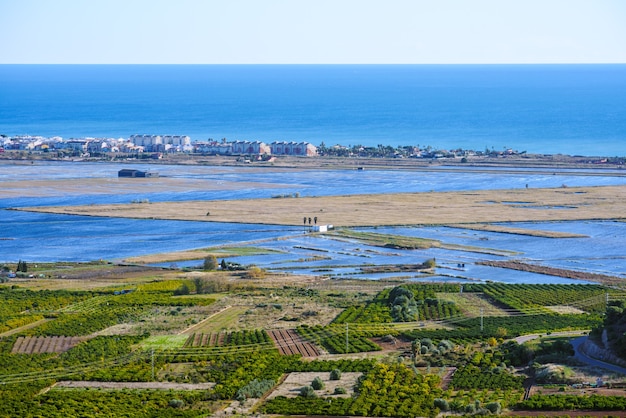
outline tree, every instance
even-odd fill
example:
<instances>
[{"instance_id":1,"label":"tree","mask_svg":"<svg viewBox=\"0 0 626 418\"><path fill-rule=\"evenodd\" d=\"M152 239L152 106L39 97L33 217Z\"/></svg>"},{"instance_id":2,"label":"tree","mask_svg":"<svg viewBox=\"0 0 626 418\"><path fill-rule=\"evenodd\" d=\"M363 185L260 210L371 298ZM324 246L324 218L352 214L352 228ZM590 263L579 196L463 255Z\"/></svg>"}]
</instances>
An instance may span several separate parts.
<instances>
[{"instance_id":1,"label":"tree","mask_svg":"<svg viewBox=\"0 0 626 418\"><path fill-rule=\"evenodd\" d=\"M502 409L501 404L498 402L493 402L485 404L485 409L489 411L491 413L495 415L499 415L501 413Z\"/></svg>"},{"instance_id":2,"label":"tree","mask_svg":"<svg viewBox=\"0 0 626 418\"><path fill-rule=\"evenodd\" d=\"M341 370L337 369L333 369L330 373L330 380L336 381L341 379Z\"/></svg>"},{"instance_id":3,"label":"tree","mask_svg":"<svg viewBox=\"0 0 626 418\"><path fill-rule=\"evenodd\" d=\"M417 357L420 353L421 355L421 343L419 339L412 341L411 346L412 353L414 357Z\"/></svg>"},{"instance_id":4,"label":"tree","mask_svg":"<svg viewBox=\"0 0 626 418\"><path fill-rule=\"evenodd\" d=\"M217 258L213 254L209 254L204 260L203 269L207 271L212 270L216 270L218 266Z\"/></svg>"},{"instance_id":5,"label":"tree","mask_svg":"<svg viewBox=\"0 0 626 418\"><path fill-rule=\"evenodd\" d=\"M508 335L508 331L506 328L502 327L498 327L495 334L497 338L503 338L507 336Z\"/></svg>"},{"instance_id":6,"label":"tree","mask_svg":"<svg viewBox=\"0 0 626 418\"><path fill-rule=\"evenodd\" d=\"M300 391L299 395L302 397L307 398L314 398L318 395L315 394L315 390L310 386L305 386L301 388Z\"/></svg>"},{"instance_id":7,"label":"tree","mask_svg":"<svg viewBox=\"0 0 626 418\"><path fill-rule=\"evenodd\" d=\"M174 290L174 295L186 295L190 294L190 290L188 285L186 283L182 283L184 284L180 287Z\"/></svg>"},{"instance_id":8,"label":"tree","mask_svg":"<svg viewBox=\"0 0 626 418\"><path fill-rule=\"evenodd\" d=\"M257 266L251 266L248 270L246 274L246 278L251 279L261 279L265 278L265 270L262 269Z\"/></svg>"},{"instance_id":9,"label":"tree","mask_svg":"<svg viewBox=\"0 0 626 418\"><path fill-rule=\"evenodd\" d=\"M442 398L438 398L434 399L434 406L440 410L440 411L445 412L450 411L450 407L448 401Z\"/></svg>"},{"instance_id":10,"label":"tree","mask_svg":"<svg viewBox=\"0 0 626 418\"><path fill-rule=\"evenodd\" d=\"M312 381L311 386L314 390L319 390L323 389L325 385L324 384L320 377L318 376Z\"/></svg>"},{"instance_id":11,"label":"tree","mask_svg":"<svg viewBox=\"0 0 626 418\"><path fill-rule=\"evenodd\" d=\"M433 257L432 259L429 259L423 262L422 265L424 268L431 269L436 267L436 261Z\"/></svg>"}]
</instances>

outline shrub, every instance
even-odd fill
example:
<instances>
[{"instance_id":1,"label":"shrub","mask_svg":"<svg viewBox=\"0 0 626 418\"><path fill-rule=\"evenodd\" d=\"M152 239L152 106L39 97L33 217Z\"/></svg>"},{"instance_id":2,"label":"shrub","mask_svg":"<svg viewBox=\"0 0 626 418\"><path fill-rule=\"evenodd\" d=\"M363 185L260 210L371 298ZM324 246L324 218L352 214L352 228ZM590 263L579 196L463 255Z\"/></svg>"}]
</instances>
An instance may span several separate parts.
<instances>
[{"instance_id":1,"label":"shrub","mask_svg":"<svg viewBox=\"0 0 626 418\"><path fill-rule=\"evenodd\" d=\"M176 408L180 408L184 406L184 402L183 400L174 398L175 399L171 399L168 404L171 407Z\"/></svg>"},{"instance_id":2,"label":"shrub","mask_svg":"<svg viewBox=\"0 0 626 418\"><path fill-rule=\"evenodd\" d=\"M498 402L493 402L485 404L484 408L488 410L491 414L499 415L500 414L502 409L500 403Z\"/></svg>"},{"instance_id":3,"label":"shrub","mask_svg":"<svg viewBox=\"0 0 626 418\"><path fill-rule=\"evenodd\" d=\"M445 352L450 350L454 348L454 343L448 340L441 340L437 346L440 352Z\"/></svg>"},{"instance_id":4,"label":"shrub","mask_svg":"<svg viewBox=\"0 0 626 418\"><path fill-rule=\"evenodd\" d=\"M333 369L330 373L330 380L334 381L342 379L341 378L341 371L338 369Z\"/></svg>"},{"instance_id":5,"label":"shrub","mask_svg":"<svg viewBox=\"0 0 626 418\"><path fill-rule=\"evenodd\" d=\"M342 394L346 394L347 392L345 388L341 387L336 387L334 391L334 394L337 395Z\"/></svg>"},{"instance_id":6,"label":"shrub","mask_svg":"<svg viewBox=\"0 0 626 418\"><path fill-rule=\"evenodd\" d=\"M448 401L444 399L440 398L436 398L435 400L434 398L434 406L440 410L440 411L445 412L450 411L450 407Z\"/></svg>"},{"instance_id":7,"label":"shrub","mask_svg":"<svg viewBox=\"0 0 626 418\"><path fill-rule=\"evenodd\" d=\"M431 269L436 267L436 260L433 258L427 260L422 263L422 266L425 268Z\"/></svg>"},{"instance_id":8,"label":"shrub","mask_svg":"<svg viewBox=\"0 0 626 418\"><path fill-rule=\"evenodd\" d=\"M178 296L179 295L188 295L190 294L190 290L189 286L185 283L175 290L174 291L174 295Z\"/></svg>"},{"instance_id":9,"label":"shrub","mask_svg":"<svg viewBox=\"0 0 626 418\"><path fill-rule=\"evenodd\" d=\"M300 396L306 398L315 398L318 396L315 394L315 390L310 386L305 386L300 389L299 397Z\"/></svg>"},{"instance_id":10,"label":"shrub","mask_svg":"<svg viewBox=\"0 0 626 418\"><path fill-rule=\"evenodd\" d=\"M256 266L251 266L246 273L245 277L249 279L264 279L266 275L266 271Z\"/></svg>"},{"instance_id":11,"label":"shrub","mask_svg":"<svg viewBox=\"0 0 626 418\"><path fill-rule=\"evenodd\" d=\"M264 393L268 392L275 385L275 381L271 379L259 380L260 379L255 379L238 390L236 394L235 399L241 402L245 401L248 398L258 398L262 397Z\"/></svg>"},{"instance_id":12,"label":"shrub","mask_svg":"<svg viewBox=\"0 0 626 418\"><path fill-rule=\"evenodd\" d=\"M314 390L319 390L323 389L325 385L324 384L320 377L317 377L312 381L311 386Z\"/></svg>"}]
</instances>

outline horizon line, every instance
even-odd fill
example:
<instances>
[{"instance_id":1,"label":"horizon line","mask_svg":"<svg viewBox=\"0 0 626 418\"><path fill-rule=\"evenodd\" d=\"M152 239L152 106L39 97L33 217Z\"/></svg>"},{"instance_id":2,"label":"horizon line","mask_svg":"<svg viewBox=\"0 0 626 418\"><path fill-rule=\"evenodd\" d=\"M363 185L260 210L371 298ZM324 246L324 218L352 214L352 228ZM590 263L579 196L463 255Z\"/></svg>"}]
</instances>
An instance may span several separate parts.
<instances>
[{"instance_id":1,"label":"horizon line","mask_svg":"<svg viewBox=\"0 0 626 418\"><path fill-rule=\"evenodd\" d=\"M100 63L96 62L90 63L75 62L59 63L42 62L28 63L12 62L0 63L0 65L101 65L169 65L173 66L210 65L221 66L233 65L251 66L255 65L262 66L317 66L345 66L349 65L360 66L448 66L484 66L491 65L495 66L514 65L527 65L531 66L536 65L625 65L626 61L622 62L482 62L467 62L445 63L378 63L356 62L334 63L279 63L260 63L256 62L230 63L169 63L161 62L139 63L127 62L129 63Z\"/></svg>"}]
</instances>

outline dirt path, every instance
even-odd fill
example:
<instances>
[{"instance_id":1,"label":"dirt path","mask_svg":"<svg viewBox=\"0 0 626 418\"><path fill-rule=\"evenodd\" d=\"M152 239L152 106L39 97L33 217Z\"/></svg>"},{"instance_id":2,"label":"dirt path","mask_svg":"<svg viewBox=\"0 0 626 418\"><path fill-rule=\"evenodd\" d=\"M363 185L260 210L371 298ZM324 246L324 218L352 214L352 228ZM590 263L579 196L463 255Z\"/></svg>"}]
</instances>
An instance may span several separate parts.
<instances>
[{"instance_id":1,"label":"dirt path","mask_svg":"<svg viewBox=\"0 0 626 418\"><path fill-rule=\"evenodd\" d=\"M206 322L210 320L216 316L219 315L232 308L232 306L231 305L227 305L218 311L210 315L206 318L198 323L191 326L184 330L179 332L178 335L187 334L191 334L198 330L202 329L205 326Z\"/></svg>"},{"instance_id":2,"label":"dirt path","mask_svg":"<svg viewBox=\"0 0 626 418\"><path fill-rule=\"evenodd\" d=\"M579 330L575 331L570 331L554 332L550 333L549 337L559 337L566 336L577 337L588 334L590 330ZM546 336L545 332L544 334L533 334L523 335L512 339L518 343L518 344L522 344L528 341Z\"/></svg>"},{"instance_id":3,"label":"dirt path","mask_svg":"<svg viewBox=\"0 0 626 418\"><path fill-rule=\"evenodd\" d=\"M44 318L26 325L24 325L2 333L0 333L0 338L13 335L18 333L22 331L37 327L38 326L44 323L53 320L51 319Z\"/></svg>"},{"instance_id":4,"label":"dirt path","mask_svg":"<svg viewBox=\"0 0 626 418\"><path fill-rule=\"evenodd\" d=\"M191 384L167 382L109 382L87 381L59 381L52 387L61 388L85 388L108 389L140 389L173 390L207 390L212 388L216 383L207 383Z\"/></svg>"}]
</instances>

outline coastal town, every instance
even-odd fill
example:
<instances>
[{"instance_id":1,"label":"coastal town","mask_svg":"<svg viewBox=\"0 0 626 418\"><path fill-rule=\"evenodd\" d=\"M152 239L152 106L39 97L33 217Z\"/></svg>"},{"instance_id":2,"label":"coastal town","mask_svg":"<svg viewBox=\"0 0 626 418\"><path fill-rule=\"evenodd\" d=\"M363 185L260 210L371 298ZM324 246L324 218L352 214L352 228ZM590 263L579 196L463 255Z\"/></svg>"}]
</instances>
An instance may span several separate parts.
<instances>
[{"instance_id":1,"label":"coastal town","mask_svg":"<svg viewBox=\"0 0 626 418\"><path fill-rule=\"evenodd\" d=\"M126 138L104 138L86 137L65 139L58 136L8 135L0 134L0 159L109 160L159 160L166 159L170 161L204 156L231 157L243 162L276 162L277 156L294 162L293 158L303 157L300 164L308 157L334 157L353 161L360 167L383 160L399 168L410 162L430 164L434 161L450 164L503 164L518 163L542 166L546 164L581 166L613 166L621 169L626 163L626 157L592 156L553 154L533 154L505 147L501 149L487 148L483 150L456 149L443 149L426 145L405 145L401 146L381 145L374 146L337 144L329 146L322 141L318 146L306 141L284 141L236 140L220 139L194 140L188 135L133 134Z\"/></svg>"},{"instance_id":2,"label":"coastal town","mask_svg":"<svg viewBox=\"0 0 626 418\"><path fill-rule=\"evenodd\" d=\"M148 153L157 158L167 154L195 154L228 156L232 155L265 156L296 156L309 157L314 156L416 158L451 158L490 154L507 155L516 155L523 154L508 148L498 152L494 150L476 151L459 149L453 150L442 150L431 147L407 146L394 147L387 145L380 145L373 147L359 145L351 146L340 145L326 146L323 141L318 147L306 141L275 141L268 143L257 140L238 140L230 141L223 137L220 141L211 139L200 141L193 140L187 135L132 134L127 138L99 138L87 137L64 139L58 136L49 137L24 135L16 136L0 135L0 151L24 151L34 153L55 153L59 156L84 157L95 157L107 155L139 155Z\"/></svg>"},{"instance_id":3,"label":"coastal town","mask_svg":"<svg viewBox=\"0 0 626 418\"><path fill-rule=\"evenodd\" d=\"M10 137L5 135L0 135L0 152L12 150L39 153L55 153L59 156L87 157L114 154L136 155L150 153L157 157L165 154L182 153L212 155L254 155L261 156L278 155L311 156L317 155L317 147L307 142L283 141L275 141L268 144L261 141L250 141L244 140L228 141L224 139L217 141L211 139L204 141L192 141L188 135L159 135L135 134L125 138L74 138L66 140L57 136L51 137L23 135Z\"/></svg>"}]
</instances>

